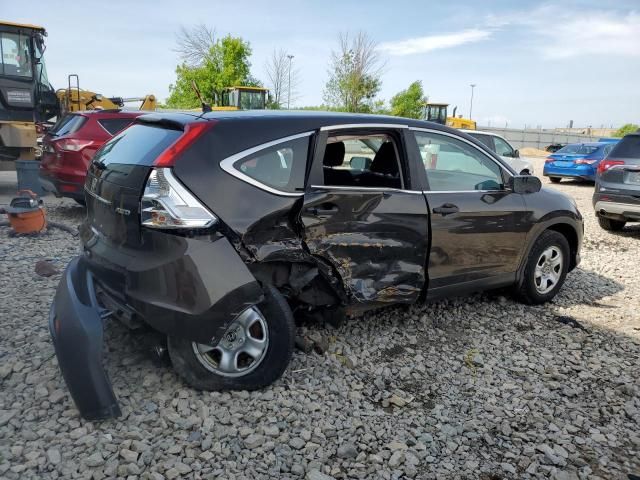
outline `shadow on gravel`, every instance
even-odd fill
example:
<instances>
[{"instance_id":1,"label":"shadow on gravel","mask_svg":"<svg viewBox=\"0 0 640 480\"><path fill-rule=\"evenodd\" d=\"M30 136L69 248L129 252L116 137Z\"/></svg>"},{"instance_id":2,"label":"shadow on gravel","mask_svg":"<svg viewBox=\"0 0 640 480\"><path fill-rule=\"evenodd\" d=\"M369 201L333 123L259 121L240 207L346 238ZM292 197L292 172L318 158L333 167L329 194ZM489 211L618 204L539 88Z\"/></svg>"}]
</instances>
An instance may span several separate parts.
<instances>
[{"instance_id":1,"label":"shadow on gravel","mask_svg":"<svg viewBox=\"0 0 640 480\"><path fill-rule=\"evenodd\" d=\"M568 274L564 285L551 304L565 307L573 305L582 304L592 305L595 302L624 290L624 286L616 281L591 270L585 270L579 267Z\"/></svg>"}]
</instances>

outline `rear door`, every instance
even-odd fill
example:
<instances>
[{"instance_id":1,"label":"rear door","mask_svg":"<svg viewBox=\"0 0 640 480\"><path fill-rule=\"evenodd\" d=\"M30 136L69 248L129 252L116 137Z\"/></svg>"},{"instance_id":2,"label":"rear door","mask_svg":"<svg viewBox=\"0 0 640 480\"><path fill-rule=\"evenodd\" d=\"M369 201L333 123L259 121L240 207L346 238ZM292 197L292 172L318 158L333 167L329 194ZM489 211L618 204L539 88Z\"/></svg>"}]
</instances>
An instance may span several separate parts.
<instances>
[{"instance_id":1,"label":"rear door","mask_svg":"<svg viewBox=\"0 0 640 480\"><path fill-rule=\"evenodd\" d=\"M312 254L332 266L341 278L352 304L363 303L411 303L417 300L425 284L425 268L428 245L428 212L425 200L419 188L415 188L406 154L405 129L370 125L361 127L325 127L319 137L301 213L305 243Z\"/></svg>"},{"instance_id":2,"label":"rear door","mask_svg":"<svg viewBox=\"0 0 640 480\"><path fill-rule=\"evenodd\" d=\"M140 242L140 200L154 159L182 135L182 130L140 124L132 127L110 141L95 155L90 165L85 184L85 194L88 221L91 222L91 228L113 244L123 246L137 246Z\"/></svg>"},{"instance_id":3,"label":"rear door","mask_svg":"<svg viewBox=\"0 0 640 480\"><path fill-rule=\"evenodd\" d=\"M507 284L513 281L522 253L527 227L527 213L522 195L515 194L505 187L510 174L503 166L475 145L453 134L425 129L414 129L413 134L425 168L427 187L425 193L431 213L431 246L428 266L429 284L429 294L435 296L446 289L483 282L485 287L489 284Z\"/></svg>"}]
</instances>

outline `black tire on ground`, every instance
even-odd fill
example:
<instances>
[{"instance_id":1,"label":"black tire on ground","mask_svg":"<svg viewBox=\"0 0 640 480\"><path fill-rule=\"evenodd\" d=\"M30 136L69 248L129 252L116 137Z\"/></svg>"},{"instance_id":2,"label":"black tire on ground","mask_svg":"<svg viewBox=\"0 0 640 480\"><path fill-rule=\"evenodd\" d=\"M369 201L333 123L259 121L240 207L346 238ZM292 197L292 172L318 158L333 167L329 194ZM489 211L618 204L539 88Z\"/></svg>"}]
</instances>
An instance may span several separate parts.
<instances>
[{"instance_id":1,"label":"black tire on ground","mask_svg":"<svg viewBox=\"0 0 640 480\"><path fill-rule=\"evenodd\" d=\"M224 376L208 370L197 358L191 341L176 337L168 337L168 350L174 369L191 387L201 390L215 391L220 390L255 390L268 386L279 378L285 371L292 357L296 333L293 314L284 297L273 286L266 286L265 291L265 300L257 306L265 319L268 331L269 343L264 357L258 366L243 376L235 377Z\"/></svg>"},{"instance_id":2,"label":"black tire on ground","mask_svg":"<svg viewBox=\"0 0 640 480\"><path fill-rule=\"evenodd\" d=\"M619 231L623 229L626 223L625 221L615 220L603 217L598 217L598 221L601 228L608 231Z\"/></svg>"},{"instance_id":3,"label":"black tire on ground","mask_svg":"<svg viewBox=\"0 0 640 480\"><path fill-rule=\"evenodd\" d=\"M569 244L565 236L558 232L551 230L546 230L540 234L530 251L525 268L523 283L514 290L514 295L520 302L532 305L545 303L551 300L555 296L562 286L565 280L570 260L570 249ZM536 289L535 280L535 267L543 252L553 246L559 248L563 256L563 260L559 279L553 289L543 294Z\"/></svg>"},{"instance_id":4,"label":"black tire on ground","mask_svg":"<svg viewBox=\"0 0 640 480\"><path fill-rule=\"evenodd\" d=\"M75 202L84 207L86 207L86 203L84 199L82 199L74 198Z\"/></svg>"},{"instance_id":5,"label":"black tire on ground","mask_svg":"<svg viewBox=\"0 0 640 480\"><path fill-rule=\"evenodd\" d=\"M562 177L549 177L550 181L553 183L560 183L562 179L560 178Z\"/></svg>"}]
</instances>

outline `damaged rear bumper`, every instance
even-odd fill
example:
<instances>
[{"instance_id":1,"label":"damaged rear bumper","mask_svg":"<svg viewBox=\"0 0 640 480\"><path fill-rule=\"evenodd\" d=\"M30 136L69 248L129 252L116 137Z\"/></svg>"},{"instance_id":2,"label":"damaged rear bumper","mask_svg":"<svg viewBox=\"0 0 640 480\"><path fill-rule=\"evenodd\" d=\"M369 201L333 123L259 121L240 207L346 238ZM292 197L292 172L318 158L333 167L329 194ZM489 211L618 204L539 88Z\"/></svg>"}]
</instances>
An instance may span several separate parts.
<instances>
[{"instance_id":1,"label":"damaged rear bumper","mask_svg":"<svg viewBox=\"0 0 640 480\"><path fill-rule=\"evenodd\" d=\"M85 419L96 420L120 416L120 411L108 377L103 366L103 321L110 312L117 318L137 324L143 323L161 333L195 342L216 345L234 318L248 307L259 303L263 297L262 289L227 239L221 235L204 239L186 238L160 232L145 231L139 247L115 246L96 233L81 228L85 255L73 259L64 272L51 307L49 323L59 365L76 406Z\"/></svg>"},{"instance_id":2,"label":"damaged rear bumper","mask_svg":"<svg viewBox=\"0 0 640 480\"><path fill-rule=\"evenodd\" d=\"M103 317L106 311L100 308L96 299L92 275L81 257L76 257L68 265L57 288L55 298L50 310L49 326L60 368L71 395L81 415L88 420L98 420L120 416L121 412L110 382L103 365L102 353L103 345Z\"/></svg>"}]
</instances>

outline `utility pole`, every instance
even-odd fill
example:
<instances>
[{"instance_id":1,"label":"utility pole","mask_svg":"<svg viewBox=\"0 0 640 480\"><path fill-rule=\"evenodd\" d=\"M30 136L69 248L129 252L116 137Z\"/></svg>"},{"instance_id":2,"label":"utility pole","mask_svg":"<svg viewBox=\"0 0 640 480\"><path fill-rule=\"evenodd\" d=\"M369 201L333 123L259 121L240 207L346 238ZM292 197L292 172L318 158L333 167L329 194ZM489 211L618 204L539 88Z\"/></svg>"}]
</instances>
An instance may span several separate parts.
<instances>
[{"instance_id":1,"label":"utility pole","mask_svg":"<svg viewBox=\"0 0 640 480\"><path fill-rule=\"evenodd\" d=\"M473 97L474 97L474 89L476 86L476 84L470 84L471 90L470 110L469 119L472 119Z\"/></svg>"},{"instance_id":2,"label":"utility pole","mask_svg":"<svg viewBox=\"0 0 640 480\"><path fill-rule=\"evenodd\" d=\"M289 60L288 82L288 90L287 105L287 109L290 109L290 105L291 85L291 72L292 60L294 57L294 55L288 54L287 57Z\"/></svg>"}]
</instances>

